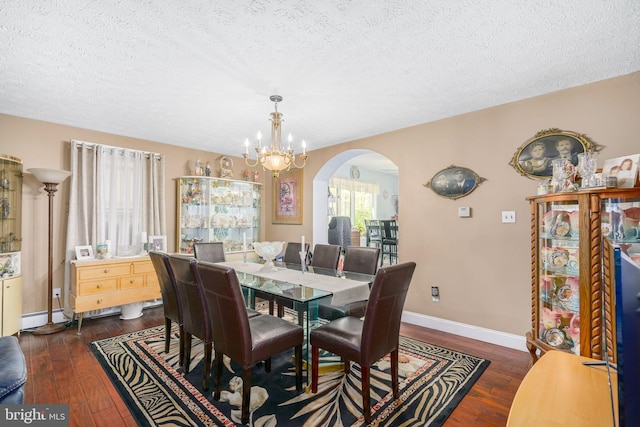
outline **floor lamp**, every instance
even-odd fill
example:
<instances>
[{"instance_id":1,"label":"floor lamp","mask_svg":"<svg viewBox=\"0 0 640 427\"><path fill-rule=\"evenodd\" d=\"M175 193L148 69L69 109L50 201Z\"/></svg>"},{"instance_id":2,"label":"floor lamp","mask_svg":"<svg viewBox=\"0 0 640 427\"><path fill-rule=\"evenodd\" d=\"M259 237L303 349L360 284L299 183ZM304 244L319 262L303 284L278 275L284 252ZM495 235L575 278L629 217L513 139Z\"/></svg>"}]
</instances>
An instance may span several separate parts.
<instances>
[{"instance_id":1,"label":"floor lamp","mask_svg":"<svg viewBox=\"0 0 640 427\"><path fill-rule=\"evenodd\" d=\"M53 279L52 277L53 261L53 199L58 185L71 175L71 172L63 170L40 168L31 168L27 170L32 173L35 177L45 185L45 190L48 194L49 201L48 222L48 291L47 295L48 299L48 313L47 324L37 328L33 332L34 335L43 335L55 333L65 329L65 324L54 324L52 320Z\"/></svg>"}]
</instances>

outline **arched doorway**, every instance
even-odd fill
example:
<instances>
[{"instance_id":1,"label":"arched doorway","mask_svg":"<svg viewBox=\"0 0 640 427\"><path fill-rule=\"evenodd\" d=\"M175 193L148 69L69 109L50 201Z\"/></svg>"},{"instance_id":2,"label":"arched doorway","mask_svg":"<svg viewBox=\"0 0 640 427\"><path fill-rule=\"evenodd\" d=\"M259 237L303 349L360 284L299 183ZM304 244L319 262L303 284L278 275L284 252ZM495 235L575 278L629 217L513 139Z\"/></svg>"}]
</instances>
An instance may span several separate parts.
<instances>
[{"instance_id":1,"label":"arched doorway","mask_svg":"<svg viewBox=\"0 0 640 427\"><path fill-rule=\"evenodd\" d=\"M384 204L391 206L393 196L397 197L397 167L385 157L374 151L366 149L354 149L345 151L328 160L318 172L313 180L313 232L314 240L313 244L320 243L327 243L328 239L327 235L328 201L328 191L330 178L341 168L347 163L351 163L358 164L358 158L367 159L365 163L359 165L362 170L362 179L367 179L367 169L380 173L392 174L394 184L389 189L385 188ZM384 213L385 217L391 217L390 209L381 209ZM368 160L374 158L379 157L378 161L372 164ZM380 178L368 178L377 180ZM370 157L371 153L375 155Z\"/></svg>"}]
</instances>

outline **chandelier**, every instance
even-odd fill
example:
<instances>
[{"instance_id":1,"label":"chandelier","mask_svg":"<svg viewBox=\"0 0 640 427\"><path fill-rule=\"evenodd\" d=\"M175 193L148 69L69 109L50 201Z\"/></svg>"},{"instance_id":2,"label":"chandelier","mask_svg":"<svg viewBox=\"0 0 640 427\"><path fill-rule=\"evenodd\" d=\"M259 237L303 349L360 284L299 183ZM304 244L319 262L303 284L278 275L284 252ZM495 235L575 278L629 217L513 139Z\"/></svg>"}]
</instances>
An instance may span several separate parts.
<instances>
[{"instance_id":1,"label":"chandelier","mask_svg":"<svg viewBox=\"0 0 640 427\"><path fill-rule=\"evenodd\" d=\"M278 103L283 100L282 96L276 95L271 95L270 100L275 103L275 111L271 113L271 141L269 146L262 146L262 136L259 131L257 135L257 143L255 147L256 154L256 158L252 163L249 159L249 147L250 143L248 139L245 140L245 151L243 155L246 164L250 167L254 167L260 164L265 168L273 172L273 177L277 178L281 170L289 170L291 166L298 168L304 168L308 156L306 153L306 144L304 140L302 142L302 152L299 156L302 161L301 165L296 164L296 160L292 146L292 137L289 133L288 140L288 145L286 149L283 148L281 138L281 131L282 113L278 112L277 107Z\"/></svg>"}]
</instances>

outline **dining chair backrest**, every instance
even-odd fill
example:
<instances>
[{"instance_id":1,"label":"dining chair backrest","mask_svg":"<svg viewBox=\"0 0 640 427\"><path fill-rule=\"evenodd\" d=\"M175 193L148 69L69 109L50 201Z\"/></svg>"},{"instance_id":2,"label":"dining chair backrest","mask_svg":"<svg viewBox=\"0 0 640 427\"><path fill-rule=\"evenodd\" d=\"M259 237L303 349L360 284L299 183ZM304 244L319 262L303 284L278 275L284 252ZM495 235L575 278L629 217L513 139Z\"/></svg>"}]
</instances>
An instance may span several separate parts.
<instances>
[{"instance_id":1,"label":"dining chair backrest","mask_svg":"<svg viewBox=\"0 0 640 427\"><path fill-rule=\"evenodd\" d=\"M345 250L344 260L342 269L344 271L367 274L373 275L376 274L380 252L380 248L374 247L368 247L348 246Z\"/></svg>"},{"instance_id":2,"label":"dining chair backrest","mask_svg":"<svg viewBox=\"0 0 640 427\"><path fill-rule=\"evenodd\" d=\"M403 308L410 283L416 266L416 262L407 262L379 269L372 285L364 319L361 343L362 361L370 365L398 347L399 341L399 332Z\"/></svg>"},{"instance_id":3,"label":"dining chair backrest","mask_svg":"<svg viewBox=\"0 0 640 427\"><path fill-rule=\"evenodd\" d=\"M150 251L149 255L158 278L162 299L165 317L172 320L180 325L183 323L183 318L182 307L180 303L178 292L169 258L168 254L162 252Z\"/></svg>"},{"instance_id":4,"label":"dining chair backrest","mask_svg":"<svg viewBox=\"0 0 640 427\"><path fill-rule=\"evenodd\" d=\"M380 245L382 239L382 235L380 227L380 220L365 220L365 227L366 239L367 247L372 242L378 246Z\"/></svg>"},{"instance_id":5,"label":"dining chair backrest","mask_svg":"<svg viewBox=\"0 0 640 427\"><path fill-rule=\"evenodd\" d=\"M193 245L195 258L200 261L215 262L222 262L226 261L223 242L200 242Z\"/></svg>"},{"instance_id":6,"label":"dining chair backrest","mask_svg":"<svg viewBox=\"0 0 640 427\"><path fill-rule=\"evenodd\" d=\"M251 360L251 331L245 303L235 269L221 266L206 262L202 262L192 266L192 271L202 289L203 297L210 309L213 327L213 337L215 344L215 350L223 353L239 363L243 361Z\"/></svg>"},{"instance_id":7,"label":"dining chair backrest","mask_svg":"<svg viewBox=\"0 0 640 427\"><path fill-rule=\"evenodd\" d=\"M340 245L316 244L313 252L311 262L311 266L332 269L337 269L342 249Z\"/></svg>"},{"instance_id":8,"label":"dining chair backrest","mask_svg":"<svg viewBox=\"0 0 640 427\"><path fill-rule=\"evenodd\" d=\"M286 246L285 254L283 260L286 263L301 264L300 254L299 253L301 250L301 243L295 242L288 242ZM306 252L308 253L309 249L309 244L305 243Z\"/></svg>"},{"instance_id":9,"label":"dining chair backrest","mask_svg":"<svg viewBox=\"0 0 640 427\"><path fill-rule=\"evenodd\" d=\"M383 241L386 240L397 240L397 232L398 228L396 220L381 220L380 222Z\"/></svg>"},{"instance_id":10,"label":"dining chair backrest","mask_svg":"<svg viewBox=\"0 0 640 427\"><path fill-rule=\"evenodd\" d=\"M208 308L197 284L190 265L199 262L193 258L175 254L170 254L168 259L173 270L178 292L183 309L183 313L184 327L185 331L194 335L204 341L211 341L212 333L210 317Z\"/></svg>"}]
</instances>

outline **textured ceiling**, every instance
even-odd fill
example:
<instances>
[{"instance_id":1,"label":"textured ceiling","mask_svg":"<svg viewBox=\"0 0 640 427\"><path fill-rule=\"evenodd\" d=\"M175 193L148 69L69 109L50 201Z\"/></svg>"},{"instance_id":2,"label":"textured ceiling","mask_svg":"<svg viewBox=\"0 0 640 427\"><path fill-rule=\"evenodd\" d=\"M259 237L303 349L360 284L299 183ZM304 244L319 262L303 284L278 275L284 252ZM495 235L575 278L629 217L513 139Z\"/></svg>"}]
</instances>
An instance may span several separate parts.
<instances>
[{"instance_id":1,"label":"textured ceiling","mask_svg":"<svg viewBox=\"0 0 640 427\"><path fill-rule=\"evenodd\" d=\"M297 143L304 137L310 150L625 74L640 70L640 0L461 0L321 0L194 0L130 1L100 0L0 0L0 113L32 118L144 139L240 156L245 138L269 133L270 95L276 93L285 97L278 109L284 114L283 134L292 133Z\"/></svg>"}]
</instances>

